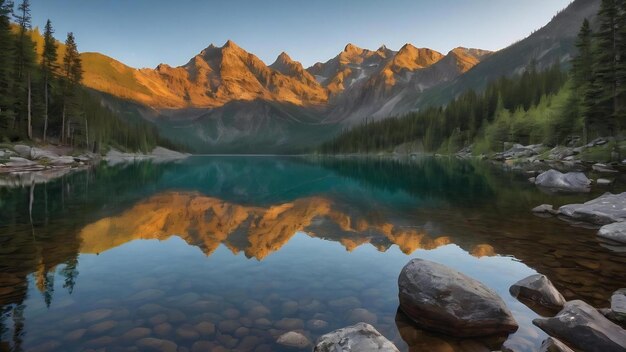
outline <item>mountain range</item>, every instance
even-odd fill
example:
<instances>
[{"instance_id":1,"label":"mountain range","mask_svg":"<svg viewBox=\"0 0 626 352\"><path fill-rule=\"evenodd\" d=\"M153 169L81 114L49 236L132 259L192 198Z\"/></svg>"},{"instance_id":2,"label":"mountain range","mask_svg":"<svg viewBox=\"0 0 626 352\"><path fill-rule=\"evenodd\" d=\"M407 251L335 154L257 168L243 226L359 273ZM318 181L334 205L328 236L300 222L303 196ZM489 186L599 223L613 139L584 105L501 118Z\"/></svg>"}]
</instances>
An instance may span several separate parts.
<instances>
[{"instance_id":1,"label":"mountain range","mask_svg":"<svg viewBox=\"0 0 626 352\"><path fill-rule=\"evenodd\" d=\"M600 0L576 0L567 8L555 16L551 22L525 39L495 53L478 49L459 47L445 54L407 44L395 51L383 46L375 50L363 49L349 43L336 57L306 68L283 51L270 66L230 40L220 47L211 45L177 68L162 63L153 69L135 69L100 53L83 53L84 84L102 99L102 103L130 119L142 118L154 122L164 136L188 146L193 151L211 153L283 153L304 151L332 137L339 131L372 119L380 119L416 110L432 104L444 104L467 89L481 89L488 82L501 76L521 73L533 60L540 68L550 66L556 62L567 63L575 51L574 42L583 18L592 18L598 11Z\"/></svg>"}]
</instances>

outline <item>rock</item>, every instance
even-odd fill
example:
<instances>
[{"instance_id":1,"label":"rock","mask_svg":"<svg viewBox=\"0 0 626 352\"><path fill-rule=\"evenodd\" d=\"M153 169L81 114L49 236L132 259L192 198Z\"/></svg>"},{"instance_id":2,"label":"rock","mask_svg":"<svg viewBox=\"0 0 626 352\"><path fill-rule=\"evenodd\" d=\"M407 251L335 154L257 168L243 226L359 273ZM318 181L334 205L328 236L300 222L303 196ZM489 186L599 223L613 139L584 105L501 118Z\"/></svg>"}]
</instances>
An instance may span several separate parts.
<instances>
[{"instance_id":1,"label":"rock","mask_svg":"<svg viewBox=\"0 0 626 352\"><path fill-rule=\"evenodd\" d=\"M65 166L74 164L75 162L74 158L70 156L62 156L58 157L49 159L49 163L52 165L57 166Z\"/></svg>"},{"instance_id":2,"label":"rock","mask_svg":"<svg viewBox=\"0 0 626 352\"><path fill-rule=\"evenodd\" d=\"M612 184L613 182L614 181L607 179L603 178L599 178L596 180L596 184L600 186L607 186Z\"/></svg>"},{"instance_id":3,"label":"rock","mask_svg":"<svg viewBox=\"0 0 626 352\"><path fill-rule=\"evenodd\" d=\"M571 204L560 207L558 211L558 215L574 220L586 222L600 225L604 225L616 222L626 221L626 193L616 194L607 193L597 198L582 204Z\"/></svg>"},{"instance_id":4,"label":"rock","mask_svg":"<svg viewBox=\"0 0 626 352\"><path fill-rule=\"evenodd\" d=\"M420 259L412 259L403 269L398 279L400 307L407 316L424 328L459 337L470 337L512 333L517 330L518 326L515 320L503 301L497 294L481 283L461 273L440 264Z\"/></svg>"},{"instance_id":5,"label":"rock","mask_svg":"<svg viewBox=\"0 0 626 352\"><path fill-rule=\"evenodd\" d=\"M535 274L519 281L512 285L509 290L512 296L519 299L531 301L551 310L561 310L566 301L562 295L552 284L545 275Z\"/></svg>"},{"instance_id":6,"label":"rock","mask_svg":"<svg viewBox=\"0 0 626 352\"><path fill-rule=\"evenodd\" d=\"M550 337L543 341L541 346L539 350L539 352L574 352L574 351L564 344L555 338Z\"/></svg>"},{"instance_id":7,"label":"rock","mask_svg":"<svg viewBox=\"0 0 626 352\"><path fill-rule=\"evenodd\" d=\"M121 336L121 339L128 341L133 341L144 338L149 337L151 333L151 329L147 328L140 327L136 327L128 331Z\"/></svg>"},{"instance_id":8,"label":"rock","mask_svg":"<svg viewBox=\"0 0 626 352\"><path fill-rule=\"evenodd\" d=\"M209 322L199 322L195 327L196 331L197 331L201 334L206 336L211 335L215 333L215 326L213 323Z\"/></svg>"},{"instance_id":9,"label":"rock","mask_svg":"<svg viewBox=\"0 0 626 352\"><path fill-rule=\"evenodd\" d=\"M30 152L30 157L34 160L49 159L53 159L61 157L58 154L48 150L39 148L33 147Z\"/></svg>"},{"instance_id":10,"label":"rock","mask_svg":"<svg viewBox=\"0 0 626 352\"><path fill-rule=\"evenodd\" d=\"M95 324L88 328L88 333L90 334L99 335L109 331L113 329L117 326L117 322L113 320L108 320Z\"/></svg>"},{"instance_id":11,"label":"rock","mask_svg":"<svg viewBox=\"0 0 626 352\"><path fill-rule=\"evenodd\" d=\"M600 173L617 173L618 171L616 170L610 165L599 163L597 163L592 166L592 168L593 170Z\"/></svg>"},{"instance_id":12,"label":"rock","mask_svg":"<svg viewBox=\"0 0 626 352\"><path fill-rule=\"evenodd\" d=\"M280 336L277 340L277 343L284 346L301 349L305 349L307 347L311 344L310 340L302 334L294 331L290 331Z\"/></svg>"},{"instance_id":13,"label":"rock","mask_svg":"<svg viewBox=\"0 0 626 352\"><path fill-rule=\"evenodd\" d=\"M622 322L626 322L626 288L622 288L614 292L611 298L611 310L616 320Z\"/></svg>"},{"instance_id":14,"label":"rock","mask_svg":"<svg viewBox=\"0 0 626 352\"><path fill-rule=\"evenodd\" d=\"M24 145L18 145L20 144L13 146L13 149L19 156L23 158L30 159L32 158L31 151L32 148L30 146Z\"/></svg>"},{"instance_id":15,"label":"rock","mask_svg":"<svg viewBox=\"0 0 626 352\"><path fill-rule=\"evenodd\" d=\"M375 324L379 321L377 315L365 309L361 308L357 308L350 311L347 316L347 322L352 323L364 322L370 324Z\"/></svg>"},{"instance_id":16,"label":"rock","mask_svg":"<svg viewBox=\"0 0 626 352\"><path fill-rule=\"evenodd\" d=\"M549 190L571 192L589 192L591 183L589 179L582 173L578 172L571 172L564 174L556 170L551 169L537 176L535 181L535 185Z\"/></svg>"},{"instance_id":17,"label":"rock","mask_svg":"<svg viewBox=\"0 0 626 352\"><path fill-rule=\"evenodd\" d=\"M378 332L375 328L368 324L362 323L352 326L336 330L322 336L317 341L313 352L358 352L362 351L375 352L399 352L397 347Z\"/></svg>"},{"instance_id":18,"label":"rock","mask_svg":"<svg viewBox=\"0 0 626 352\"><path fill-rule=\"evenodd\" d=\"M536 177L532 177L528 178L528 181L533 184L536 182Z\"/></svg>"},{"instance_id":19,"label":"rock","mask_svg":"<svg viewBox=\"0 0 626 352\"><path fill-rule=\"evenodd\" d=\"M307 328L311 330L316 331L323 330L327 328L329 324L326 321L318 319L312 319L307 322Z\"/></svg>"},{"instance_id":20,"label":"rock","mask_svg":"<svg viewBox=\"0 0 626 352\"><path fill-rule=\"evenodd\" d=\"M338 310L346 310L360 307L361 303L359 299L355 297L343 297L345 298L341 298L329 301L328 304L331 308Z\"/></svg>"},{"instance_id":21,"label":"rock","mask_svg":"<svg viewBox=\"0 0 626 352\"><path fill-rule=\"evenodd\" d=\"M13 168L22 167L26 167L30 166L39 165L35 162L21 157L10 157L9 161L4 165L7 167L15 167Z\"/></svg>"},{"instance_id":22,"label":"rock","mask_svg":"<svg viewBox=\"0 0 626 352\"><path fill-rule=\"evenodd\" d=\"M600 237L608 239L617 242L626 244L626 221L622 222L618 222L607 225L602 226L599 230L597 234Z\"/></svg>"},{"instance_id":23,"label":"rock","mask_svg":"<svg viewBox=\"0 0 626 352\"><path fill-rule=\"evenodd\" d=\"M175 343L171 341L154 338L143 338L138 341L136 345L142 349L150 351L173 352L177 352L178 347Z\"/></svg>"},{"instance_id":24,"label":"rock","mask_svg":"<svg viewBox=\"0 0 626 352\"><path fill-rule=\"evenodd\" d=\"M286 330L294 330L303 329L304 327L304 323L301 319L291 318L283 318L275 323L274 325L277 329Z\"/></svg>"},{"instance_id":25,"label":"rock","mask_svg":"<svg viewBox=\"0 0 626 352\"><path fill-rule=\"evenodd\" d=\"M111 316L113 312L111 309L97 309L99 310L94 310L83 314L81 319L85 322L89 323L97 321L102 320Z\"/></svg>"},{"instance_id":26,"label":"rock","mask_svg":"<svg viewBox=\"0 0 626 352\"><path fill-rule=\"evenodd\" d=\"M566 303L562 311L552 318L544 318L534 319L533 323L550 335L559 339L576 349L592 352L626 351L626 331L606 318L595 309L583 301L575 300Z\"/></svg>"},{"instance_id":27,"label":"rock","mask_svg":"<svg viewBox=\"0 0 626 352\"><path fill-rule=\"evenodd\" d=\"M530 157L538 154L543 147L542 145L534 145L524 146L520 144L516 144L511 148L504 152L496 154L496 158L500 160L506 160L524 158Z\"/></svg>"},{"instance_id":28,"label":"rock","mask_svg":"<svg viewBox=\"0 0 626 352\"><path fill-rule=\"evenodd\" d=\"M543 204L541 205L536 207L532 209L533 214L534 213L543 214L550 214L554 215L558 212L553 208L553 205L547 204Z\"/></svg>"},{"instance_id":29,"label":"rock","mask_svg":"<svg viewBox=\"0 0 626 352\"><path fill-rule=\"evenodd\" d=\"M183 340L197 340L200 336L200 334L195 330L193 326L187 325L183 325L178 328L177 328L175 332L178 339Z\"/></svg>"}]
</instances>

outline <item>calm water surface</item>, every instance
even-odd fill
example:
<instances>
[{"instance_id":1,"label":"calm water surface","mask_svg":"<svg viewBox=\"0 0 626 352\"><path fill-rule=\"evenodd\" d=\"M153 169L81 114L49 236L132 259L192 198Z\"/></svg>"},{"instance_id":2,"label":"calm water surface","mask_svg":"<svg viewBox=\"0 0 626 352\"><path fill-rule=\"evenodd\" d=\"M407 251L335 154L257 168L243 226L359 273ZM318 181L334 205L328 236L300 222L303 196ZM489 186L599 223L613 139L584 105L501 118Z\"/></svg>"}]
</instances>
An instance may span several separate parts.
<instances>
[{"instance_id":1,"label":"calm water surface","mask_svg":"<svg viewBox=\"0 0 626 352\"><path fill-rule=\"evenodd\" d=\"M483 282L501 295L517 319L520 329L508 339L523 352L535 349L546 336L530 323L539 314L509 296L508 289L513 282L537 272L546 274L568 299L582 299L597 306L607 306L610 294L626 282L626 253L596 238L594 230L570 226L556 219L542 219L531 214L530 208L543 203L560 204L589 200L600 192L579 196L548 196L528 184L523 174L509 173L480 162L427 158L412 160L221 157L193 157L183 162L167 164L140 163L113 167L105 166L32 187L0 190L0 351L148 351L157 339L169 341L157 348L166 351L283 351L274 341L283 331L300 330L313 341L322 334L363 320L372 324L403 351L475 351L499 349L504 339L456 340L417 329L398 311L397 277L402 267L414 256L443 263Z\"/></svg>"}]
</instances>

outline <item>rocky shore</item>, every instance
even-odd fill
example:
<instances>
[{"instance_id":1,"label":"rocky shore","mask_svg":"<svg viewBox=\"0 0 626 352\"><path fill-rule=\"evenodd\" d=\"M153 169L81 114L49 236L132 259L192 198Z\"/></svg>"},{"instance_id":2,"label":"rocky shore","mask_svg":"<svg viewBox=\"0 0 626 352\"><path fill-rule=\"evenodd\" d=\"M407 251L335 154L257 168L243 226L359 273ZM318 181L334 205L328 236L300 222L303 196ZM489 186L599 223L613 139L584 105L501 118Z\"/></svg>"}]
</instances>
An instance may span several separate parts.
<instances>
[{"instance_id":1,"label":"rocky shore","mask_svg":"<svg viewBox=\"0 0 626 352\"><path fill-rule=\"evenodd\" d=\"M157 146L150 154L134 153L125 153L111 148L105 155L75 150L68 147L49 145L40 147L21 144L0 146L0 186L9 187L18 187L26 185L45 183L73 172L83 170L98 164L103 161L112 166L123 163L149 160L153 162L167 162L187 158L189 154L180 153Z\"/></svg>"}]
</instances>

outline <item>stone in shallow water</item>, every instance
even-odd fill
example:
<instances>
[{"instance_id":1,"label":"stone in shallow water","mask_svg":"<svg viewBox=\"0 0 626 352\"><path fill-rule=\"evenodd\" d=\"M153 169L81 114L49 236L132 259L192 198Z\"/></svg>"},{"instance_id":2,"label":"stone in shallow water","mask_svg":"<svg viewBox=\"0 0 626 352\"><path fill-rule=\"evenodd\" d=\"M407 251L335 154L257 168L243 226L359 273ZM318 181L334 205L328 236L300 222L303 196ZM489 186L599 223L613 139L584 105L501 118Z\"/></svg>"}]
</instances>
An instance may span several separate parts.
<instances>
[{"instance_id":1,"label":"stone in shallow water","mask_svg":"<svg viewBox=\"0 0 626 352\"><path fill-rule=\"evenodd\" d=\"M626 244L626 222L618 222L602 226L599 230L597 234L600 237L608 239L617 242L621 243Z\"/></svg>"},{"instance_id":2,"label":"stone in shallow water","mask_svg":"<svg viewBox=\"0 0 626 352\"><path fill-rule=\"evenodd\" d=\"M83 314L82 316L82 320L87 323L89 323L105 319L112 315L113 311L114 310L108 309L97 309L99 310L94 310Z\"/></svg>"},{"instance_id":3,"label":"stone in shallow water","mask_svg":"<svg viewBox=\"0 0 626 352\"><path fill-rule=\"evenodd\" d=\"M152 331L149 328L137 327L128 331L121 336L121 339L128 341L134 341L143 338L149 337Z\"/></svg>"},{"instance_id":4,"label":"stone in shallow water","mask_svg":"<svg viewBox=\"0 0 626 352\"><path fill-rule=\"evenodd\" d=\"M195 325L195 327L196 331L205 336L207 336L211 335L215 333L215 326L213 323L209 322L201 322Z\"/></svg>"},{"instance_id":5,"label":"stone in shallow water","mask_svg":"<svg viewBox=\"0 0 626 352\"><path fill-rule=\"evenodd\" d=\"M82 328L84 329L80 329L74 330L68 333L64 336L64 340L71 342L79 340L84 336L87 330L87 329Z\"/></svg>"},{"instance_id":6,"label":"stone in shallow water","mask_svg":"<svg viewBox=\"0 0 626 352\"><path fill-rule=\"evenodd\" d=\"M362 351L377 352L399 352L396 346L379 333L375 328L368 324L360 323L353 326L348 327L331 332L322 336L317 341L313 352L358 352Z\"/></svg>"},{"instance_id":7,"label":"stone in shallow water","mask_svg":"<svg viewBox=\"0 0 626 352\"><path fill-rule=\"evenodd\" d=\"M533 323L550 335L555 337L565 342L569 345L577 349L592 352L625 351L626 341L626 331L606 318L593 307L584 302L579 300L575 300L566 303L563 309L559 314L552 318L533 319Z\"/></svg>"},{"instance_id":8,"label":"stone in shallow water","mask_svg":"<svg viewBox=\"0 0 626 352\"><path fill-rule=\"evenodd\" d=\"M485 336L499 334L507 334L517 330L518 325L502 299L493 291L481 283L459 272L440 264L420 259L412 259L403 269L398 279L400 307L410 318L424 328L459 337Z\"/></svg>"},{"instance_id":9,"label":"stone in shallow water","mask_svg":"<svg viewBox=\"0 0 626 352\"><path fill-rule=\"evenodd\" d=\"M294 331L290 331L280 336L277 340L277 343L284 346L301 349L308 347L311 343L307 337L302 334Z\"/></svg>"},{"instance_id":10,"label":"stone in shallow water","mask_svg":"<svg viewBox=\"0 0 626 352\"><path fill-rule=\"evenodd\" d=\"M376 324L378 320L377 315L363 308L357 308L352 310L348 313L347 320L350 323L354 324L360 322L371 324Z\"/></svg>"},{"instance_id":11,"label":"stone in shallow water","mask_svg":"<svg viewBox=\"0 0 626 352\"><path fill-rule=\"evenodd\" d=\"M622 322L626 322L626 288L622 288L614 292L611 298L611 309L612 313L616 320Z\"/></svg>"},{"instance_id":12,"label":"stone in shallow water","mask_svg":"<svg viewBox=\"0 0 626 352\"><path fill-rule=\"evenodd\" d=\"M556 170L549 170L537 176L535 180L535 184L540 187L551 190L570 192L589 192L590 188L591 182L583 173L577 172L562 173Z\"/></svg>"},{"instance_id":13,"label":"stone in shallow water","mask_svg":"<svg viewBox=\"0 0 626 352\"><path fill-rule=\"evenodd\" d=\"M177 352L178 347L176 343L172 342L172 341L154 338L144 338L137 341L136 346L142 349L150 351L173 352Z\"/></svg>"},{"instance_id":14,"label":"stone in shallow water","mask_svg":"<svg viewBox=\"0 0 626 352\"><path fill-rule=\"evenodd\" d=\"M116 321L112 320L107 320L109 321L105 321L95 324L88 328L88 332L89 334L98 335L102 334L111 330L115 328L118 324Z\"/></svg>"},{"instance_id":15,"label":"stone in shallow water","mask_svg":"<svg viewBox=\"0 0 626 352\"><path fill-rule=\"evenodd\" d=\"M249 310L248 312L248 316L252 319L256 319L264 317L269 316L271 312L268 308L263 305L257 305Z\"/></svg>"},{"instance_id":16,"label":"stone in shallow water","mask_svg":"<svg viewBox=\"0 0 626 352\"><path fill-rule=\"evenodd\" d=\"M307 328L311 330L317 331L326 329L329 325L326 321L318 319L312 319L307 322Z\"/></svg>"},{"instance_id":17,"label":"stone in shallow water","mask_svg":"<svg viewBox=\"0 0 626 352\"><path fill-rule=\"evenodd\" d=\"M535 274L519 281L511 286L509 290L512 296L525 301L525 300L533 302L541 306L551 310L560 310L566 302L564 298L545 275Z\"/></svg>"},{"instance_id":18,"label":"stone in shallow water","mask_svg":"<svg viewBox=\"0 0 626 352\"><path fill-rule=\"evenodd\" d=\"M539 352L574 352L573 350L555 338L550 337L543 341L543 342L539 350Z\"/></svg>"},{"instance_id":19,"label":"stone in shallow water","mask_svg":"<svg viewBox=\"0 0 626 352\"><path fill-rule=\"evenodd\" d=\"M218 325L218 330L219 328L220 332L227 333L234 333L234 332L240 325L238 321L234 320L223 320L225 321L221 321Z\"/></svg>"},{"instance_id":20,"label":"stone in shallow water","mask_svg":"<svg viewBox=\"0 0 626 352\"><path fill-rule=\"evenodd\" d=\"M345 310L357 308L361 306L361 303L359 299L355 297L346 297L338 299L332 300L328 302L329 306L334 309L341 309Z\"/></svg>"},{"instance_id":21,"label":"stone in shallow water","mask_svg":"<svg viewBox=\"0 0 626 352\"><path fill-rule=\"evenodd\" d=\"M303 320L294 318L283 318L275 323L274 325L277 329L286 330L295 330L302 329L304 328L304 324Z\"/></svg>"},{"instance_id":22,"label":"stone in shallow water","mask_svg":"<svg viewBox=\"0 0 626 352\"><path fill-rule=\"evenodd\" d=\"M170 334L173 329L172 325L168 323L163 323L154 327L154 332L157 336L164 337Z\"/></svg>"},{"instance_id":23,"label":"stone in shallow water","mask_svg":"<svg viewBox=\"0 0 626 352\"><path fill-rule=\"evenodd\" d=\"M136 293L129 298L129 300L136 301L144 301L156 299L162 297L164 294L164 292L160 290L156 289L147 289Z\"/></svg>"},{"instance_id":24,"label":"stone in shallow water","mask_svg":"<svg viewBox=\"0 0 626 352\"><path fill-rule=\"evenodd\" d=\"M560 207L558 211L558 215L574 220L581 221L594 224L603 225L619 222L626 221L626 192L619 194L615 194L607 193L597 198L582 204L571 204Z\"/></svg>"},{"instance_id":25,"label":"stone in shallow water","mask_svg":"<svg viewBox=\"0 0 626 352\"><path fill-rule=\"evenodd\" d=\"M179 339L186 340L195 340L199 338L200 334L195 330L193 326L186 324L176 329L176 335Z\"/></svg>"}]
</instances>

